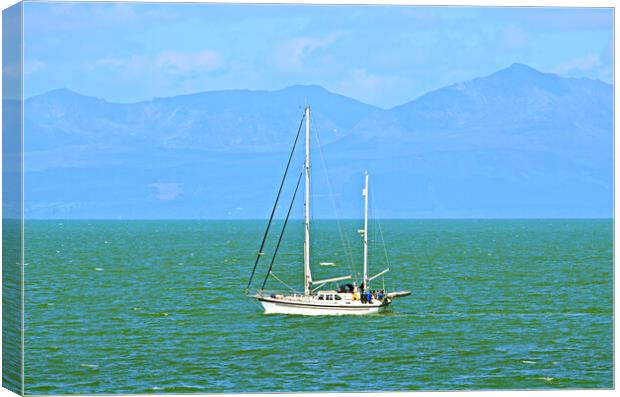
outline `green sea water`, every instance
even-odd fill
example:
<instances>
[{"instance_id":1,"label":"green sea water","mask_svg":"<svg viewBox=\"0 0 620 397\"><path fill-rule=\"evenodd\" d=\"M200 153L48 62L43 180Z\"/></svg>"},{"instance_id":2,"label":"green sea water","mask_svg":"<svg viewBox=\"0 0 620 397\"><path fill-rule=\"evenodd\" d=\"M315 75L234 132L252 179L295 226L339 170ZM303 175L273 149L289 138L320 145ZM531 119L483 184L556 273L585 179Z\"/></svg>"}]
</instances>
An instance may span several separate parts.
<instances>
[{"instance_id":1,"label":"green sea water","mask_svg":"<svg viewBox=\"0 0 620 397\"><path fill-rule=\"evenodd\" d=\"M358 391L609 388L613 386L613 220L384 220L380 224L386 251L377 232L371 236L371 275L389 266L390 272L375 281L375 287L412 291L412 295L395 301L387 313L360 317L314 317L267 315L244 292L266 221L26 221L25 239L25 392L31 394L280 392L295 391ZM316 221L313 226L312 254L315 278L357 274L360 270L362 245L357 233L362 221ZM302 227L296 219L290 226L273 270L289 287L302 288ZM261 283L270 259L266 254L257 271L256 286ZM270 278L268 289L288 289ZM266 252L271 252L275 239L270 239ZM336 266L320 266L319 262L334 262Z\"/></svg>"}]
</instances>

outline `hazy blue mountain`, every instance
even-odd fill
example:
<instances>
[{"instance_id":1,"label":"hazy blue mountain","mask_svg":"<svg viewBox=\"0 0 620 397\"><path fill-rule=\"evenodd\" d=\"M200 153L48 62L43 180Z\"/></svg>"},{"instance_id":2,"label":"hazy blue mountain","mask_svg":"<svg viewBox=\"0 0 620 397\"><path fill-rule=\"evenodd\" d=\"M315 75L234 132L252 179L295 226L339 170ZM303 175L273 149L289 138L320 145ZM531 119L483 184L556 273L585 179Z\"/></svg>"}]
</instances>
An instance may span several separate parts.
<instances>
[{"instance_id":1,"label":"hazy blue mountain","mask_svg":"<svg viewBox=\"0 0 620 397\"><path fill-rule=\"evenodd\" d=\"M362 118L381 111L377 108L330 92L318 86L294 86L278 91L256 91L242 90L216 91L166 98L160 98L133 104L110 103L104 100L80 95L65 89L56 90L27 100L26 127L32 137L32 149L47 149L72 145L95 145L120 148L124 143L156 148L178 149L182 148L229 152L287 150L291 145L297 125L303 112L304 103L312 104L316 111L312 119L314 128L329 132L330 141L341 137Z\"/></svg>"},{"instance_id":2,"label":"hazy blue mountain","mask_svg":"<svg viewBox=\"0 0 620 397\"><path fill-rule=\"evenodd\" d=\"M277 91L215 91L128 104L113 103L60 89L25 101L26 189L26 214L31 217L84 218L259 218L267 217L306 102L312 106L313 152L313 191L316 196L315 217L360 217L363 170L370 170L378 217L566 217L613 216L613 86L596 80L564 78L544 73L518 63L489 76L439 89L395 108L384 110L330 92L318 86L296 86ZM298 175L303 159L302 149L297 151L291 173L291 183Z\"/></svg>"},{"instance_id":3,"label":"hazy blue mountain","mask_svg":"<svg viewBox=\"0 0 620 397\"><path fill-rule=\"evenodd\" d=\"M352 162L357 153L364 153L356 168L367 166L386 192L381 204L387 216L429 216L518 217L611 216L613 184L613 86L602 82L586 79L569 79L537 71L525 65L516 64L489 76L439 89L410 102L386 111L382 118L370 118L361 122L351 135L357 138L344 140L334 152L350 153Z\"/></svg>"}]
</instances>

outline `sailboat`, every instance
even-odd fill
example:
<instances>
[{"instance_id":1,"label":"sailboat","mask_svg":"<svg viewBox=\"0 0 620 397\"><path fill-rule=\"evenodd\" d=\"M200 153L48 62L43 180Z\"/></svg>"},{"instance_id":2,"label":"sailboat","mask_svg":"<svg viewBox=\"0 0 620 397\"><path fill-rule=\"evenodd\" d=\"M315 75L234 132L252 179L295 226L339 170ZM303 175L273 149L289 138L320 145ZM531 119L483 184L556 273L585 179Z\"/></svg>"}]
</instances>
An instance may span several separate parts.
<instances>
[{"instance_id":1,"label":"sailboat","mask_svg":"<svg viewBox=\"0 0 620 397\"><path fill-rule=\"evenodd\" d=\"M411 291L388 292L383 289L372 289L371 282L389 271L389 267L373 276L368 277L368 222L369 176L368 171L364 173L365 186L362 192L364 199L364 229L358 231L363 236L363 279L359 286L356 282L339 285L337 289L321 289L327 284L351 279L352 275L319 280L312 279L310 235L310 118L311 108L306 106L286 168L256 260L246 290L246 294L260 303L266 314L275 313L297 315L362 315L383 312L396 298L410 295ZM304 293L270 293L265 291L265 284L269 276L276 277L272 270L276 255L281 243L296 195L303 176L305 177L304 222L303 266L304 272ZM291 162L304 120L305 120L305 159L302 171L299 176L293 197L276 246L267 274L264 279L261 287L256 293L250 294L249 290L259 262L262 256L265 243Z\"/></svg>"}]
</instances>

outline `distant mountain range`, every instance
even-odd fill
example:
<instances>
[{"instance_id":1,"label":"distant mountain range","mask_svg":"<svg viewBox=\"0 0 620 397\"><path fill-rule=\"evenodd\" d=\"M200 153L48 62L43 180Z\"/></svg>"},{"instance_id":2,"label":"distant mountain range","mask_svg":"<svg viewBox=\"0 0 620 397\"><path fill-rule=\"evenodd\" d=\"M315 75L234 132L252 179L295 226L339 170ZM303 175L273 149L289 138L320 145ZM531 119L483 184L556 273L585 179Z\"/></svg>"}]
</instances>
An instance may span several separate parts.
<instances>
[{"instance_id":1,"label":"distant mountain range","mask_svg":"<svg viewBox=\"0 0 620 397\"><path fill-rule=\"evenodd\" d=\"M313 190L316 200L314 217L361 217L362 172L370 171L378 217L611 217L613 209L613 86L597 80L566 78L540 72L520 63L490 75L436 90L392 109L381 109L326 90L319 86L295 86L277 91L226 90L200 93L129 104L112 103L61 88L25 101L25 213L31 218L267 218L305 103L312 106L312 130L319 134L313 147ZM295 176L303 159L300 150L294 168Z\"/></svg>"}]
</instances>

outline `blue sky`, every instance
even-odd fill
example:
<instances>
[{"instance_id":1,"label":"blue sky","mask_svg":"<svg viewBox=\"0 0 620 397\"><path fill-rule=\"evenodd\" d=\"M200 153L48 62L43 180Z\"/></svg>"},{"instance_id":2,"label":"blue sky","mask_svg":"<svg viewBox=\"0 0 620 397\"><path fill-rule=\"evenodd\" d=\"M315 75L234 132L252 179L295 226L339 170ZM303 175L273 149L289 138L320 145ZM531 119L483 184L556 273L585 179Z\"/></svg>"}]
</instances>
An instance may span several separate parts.
<instances>
[{"instance_id":1,"label":"blue sky","mask_svg":"<svg viewBox=\"0 0 620 397\"><path fill-rule=\"evenodd\" d=\"M279 89L296 84L319 84L330 90L380 107L387 108L409 101L429 91L457 82L490 74L515 62L525 63L537 69L566 76L595 78L611 83L613 74L613 13L611 9L435 7L394 6L318 6L103 3L30 3L25 4L24 24L25 38L24 86L26 98L57 88L68 88L81 93L120 102L131 102L210 90L233 89Z\"/></svg>"}]
</instances>

